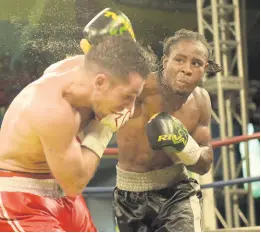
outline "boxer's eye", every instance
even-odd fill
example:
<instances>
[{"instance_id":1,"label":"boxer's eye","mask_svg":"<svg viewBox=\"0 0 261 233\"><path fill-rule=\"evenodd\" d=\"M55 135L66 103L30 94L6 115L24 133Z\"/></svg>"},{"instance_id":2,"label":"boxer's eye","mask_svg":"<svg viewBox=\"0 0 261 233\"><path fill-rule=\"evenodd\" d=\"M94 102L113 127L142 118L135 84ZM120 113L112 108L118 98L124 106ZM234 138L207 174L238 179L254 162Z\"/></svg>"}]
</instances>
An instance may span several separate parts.
<instances>
[{"instance_id":1,"label":"boxer's eye","mask_svg":"<svg viewBox=\"0 0 261 233\"><path fill-rule=\"evenodd\" d=\"M130 95L125 95L124 98L127 99L131 99L134 98Z\"/></svg>"},{"instance_id":2,"label":"boxer's eye","mask_svg":"<svg viewBox=\"0 0 261 233\"><path fill-rule=\"evenodd\" d=\"M192 64L197 67L199 67L203 66L203 62L202 62L198 60L193 60Z\"/></svg>"}]
</instances>

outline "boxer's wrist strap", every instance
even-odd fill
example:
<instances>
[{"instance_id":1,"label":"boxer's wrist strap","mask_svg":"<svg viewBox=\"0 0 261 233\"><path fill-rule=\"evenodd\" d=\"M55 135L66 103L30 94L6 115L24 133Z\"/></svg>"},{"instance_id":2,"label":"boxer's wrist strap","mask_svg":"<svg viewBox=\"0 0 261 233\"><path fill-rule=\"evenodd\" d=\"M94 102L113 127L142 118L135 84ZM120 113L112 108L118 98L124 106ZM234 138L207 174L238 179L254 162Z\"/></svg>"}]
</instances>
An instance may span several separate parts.
<instances>
[{"instance_id":1,"label":"boxer's wrist strap","mask_svg":"<svg viewBox=\"0 0 261 233\"><path fill-rule=\"evenodd\" d=\"M110 127L102 124L101 122L93 119L86 129L86 135L83 140L82 142L82 146L84 146L96 153L101 159L102 157L102 156L113 134L113 133Z\"/></svg>"},{"instance_id":2,"label":"boxer's wrist strap","mask_svg":"<svg viewBox=\"0 0 261 233\"><path fill-rule=\"evenodd\" d=\"M185 165L194 165L199 159L201 155L201 151L200 147L196 141L189 135L188 137L188 141L185 147L181 152L177 152L175 153Z\"/></svg>"},{"instance_id":3,"label":"boxer's wrist strap","mask_svg":"<svg viewBox=\"0 0 261 233\"><path fill-rule=\"evenodd\" d=\"M194 165L199 159L201 155L201 151L200 147L196 141L189 135L188 136L188 141L186 145L182 151L177 151L174 147L170 146L164 147L164 151L171 154L175 155L186 165Z\"/></svg>"}]
</instances>

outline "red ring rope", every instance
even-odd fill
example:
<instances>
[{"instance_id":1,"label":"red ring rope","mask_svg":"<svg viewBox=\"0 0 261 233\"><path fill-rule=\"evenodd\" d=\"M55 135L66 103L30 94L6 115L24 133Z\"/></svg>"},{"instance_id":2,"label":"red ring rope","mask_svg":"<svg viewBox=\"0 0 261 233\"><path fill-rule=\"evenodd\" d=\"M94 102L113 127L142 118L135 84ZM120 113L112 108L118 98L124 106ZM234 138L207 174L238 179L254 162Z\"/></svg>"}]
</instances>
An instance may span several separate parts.
<instances>
[{"instance_id":1,"label":"red ring rope","mask_svg":"<svg viewBox=\"0 0 261 233\"><path fill-rule=\"evenodd\" d=\"M245 141L249 141L248 140L260 138L260 132L258 132L251 135L245 135L237 136L229 138L227 138L223 140L215 140L211 142L212 147L215 148L228 145L234 144ZM118 148L107 148L105 151L104 155L117 155L118 153Z\"/></svg>"}]
</instances>

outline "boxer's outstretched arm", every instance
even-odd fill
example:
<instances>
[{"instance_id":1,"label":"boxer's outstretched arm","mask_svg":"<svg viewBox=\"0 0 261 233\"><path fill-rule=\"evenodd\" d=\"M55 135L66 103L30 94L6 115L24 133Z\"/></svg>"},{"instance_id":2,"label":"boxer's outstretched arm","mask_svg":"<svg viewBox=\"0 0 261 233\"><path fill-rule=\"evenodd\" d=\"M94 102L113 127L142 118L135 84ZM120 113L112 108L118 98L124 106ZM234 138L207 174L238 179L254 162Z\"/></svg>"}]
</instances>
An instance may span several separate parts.
<instances>
[{"instance_id":1,"label":"boxer's outstretched arm","mask_svg":"<svg viewBox=\"0 0 261 233\"><path fill-rule=\"evenodd\" d=\"M93 176L99 163L100 159L94 152L86 148L82 149L75 137L76 132L75 125L75 118L70 117L70 113L62 109L58 110L58 106L55 110L54 114L51 114L39 116L34 122L33 126L41 141L43 147L47 162L53 175L66 194L70 196L75 196L81 194L83 190Z\"/></svg>"}]
</instances>

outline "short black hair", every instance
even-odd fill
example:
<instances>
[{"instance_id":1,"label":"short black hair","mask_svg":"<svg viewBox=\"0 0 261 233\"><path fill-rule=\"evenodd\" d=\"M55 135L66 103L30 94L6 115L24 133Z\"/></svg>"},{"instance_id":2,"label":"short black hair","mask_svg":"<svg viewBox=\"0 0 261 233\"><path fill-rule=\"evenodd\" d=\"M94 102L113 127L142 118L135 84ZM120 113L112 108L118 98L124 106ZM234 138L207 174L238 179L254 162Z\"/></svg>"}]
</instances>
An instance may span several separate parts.
<instances>
[{"instance_id":1,"label":"short black hair","mask_svg":"<svg viewBox=\"0 0 261 233\"><path fill-rule=\"evenodd\" d=\"M141 75L143 79L146 79L148 75L152 72L157 68L156 63L156 56L131 38L127 36L119 35L115 35L113 36L106 36L101 39L97 45L93 45L90 49L86 55L85 59L86 65L93 63L102 69L104 69L122 79L128 80L127 79L130 73L135 72Z\"/></svg>"},{"instance_id":2,"label":"short black hair","mask_svg":"<svg viewBox=\"0 0 261 233\"><path fill-rule=\"evenodd\" d=\"M201 35L200 33L189 30L184 29L180 29L180 30L176 32L174 36L167 38L164 42L163 53L165 56L169 56L172 46L176 44L181 41L185 40L189 40L200 41L206 48L208 52L208 61L209 65L207 71L207 73L216 73L222 71L221 67L213 61L212 56L212 49L211 47L204 36L205 35Z\"/></svg>"}]
</instances>

